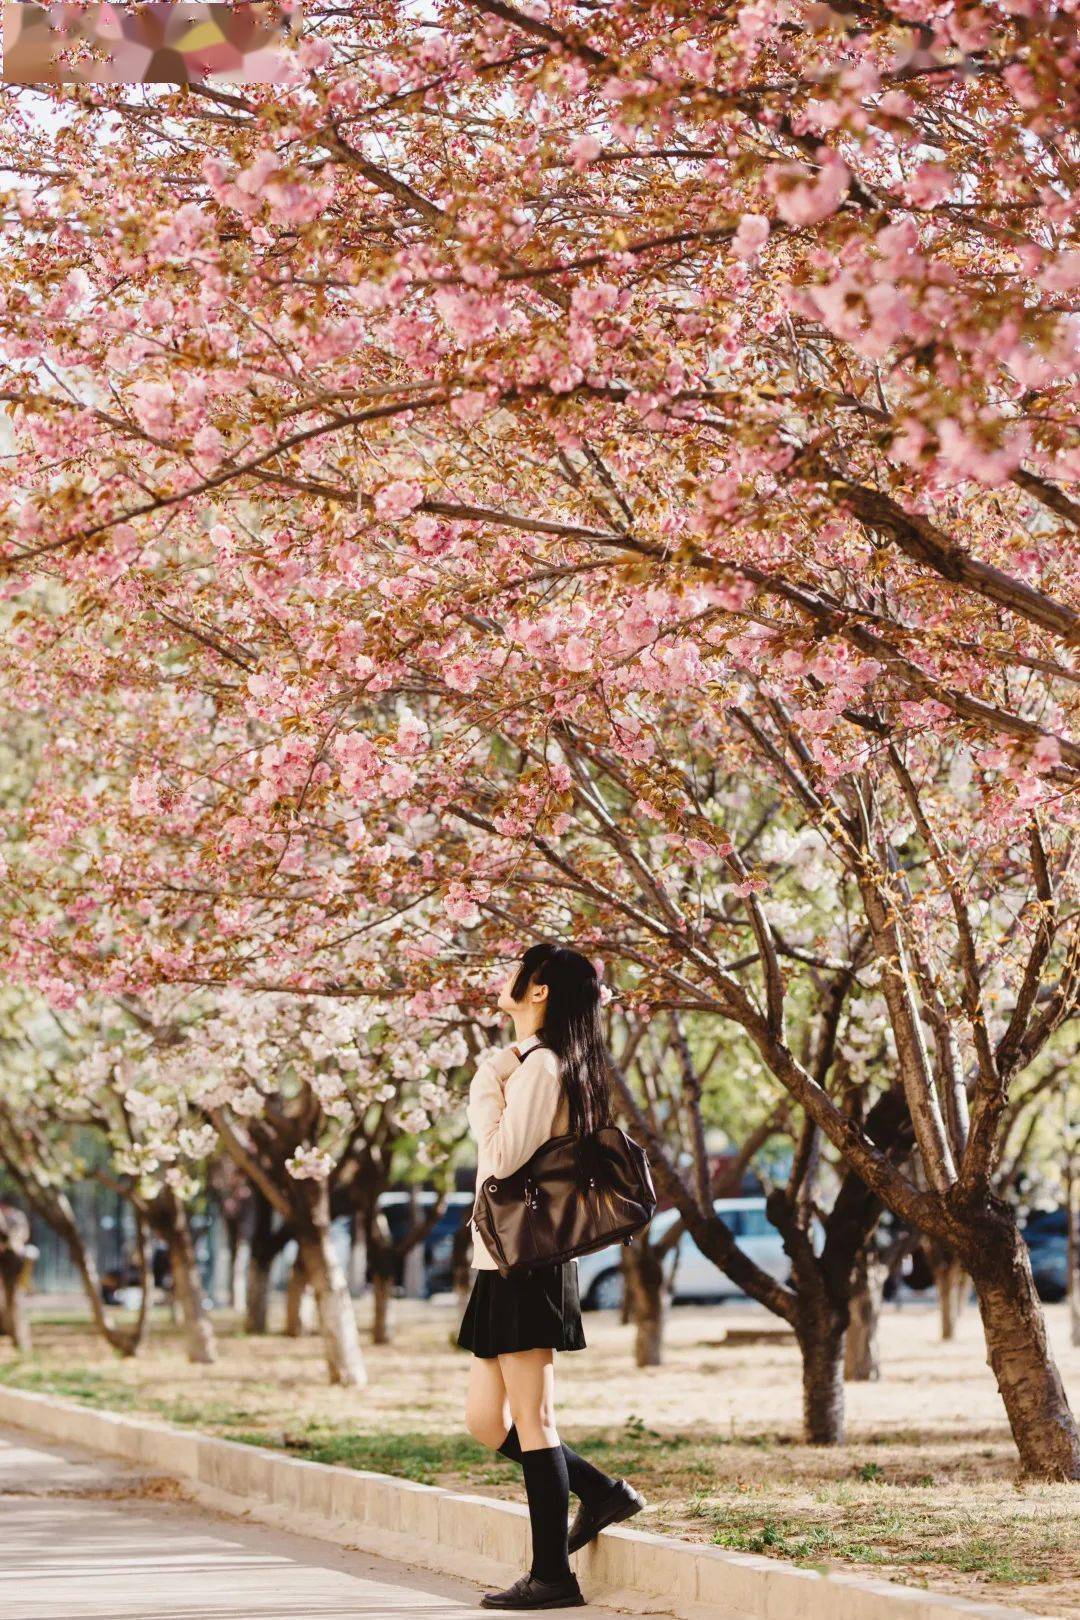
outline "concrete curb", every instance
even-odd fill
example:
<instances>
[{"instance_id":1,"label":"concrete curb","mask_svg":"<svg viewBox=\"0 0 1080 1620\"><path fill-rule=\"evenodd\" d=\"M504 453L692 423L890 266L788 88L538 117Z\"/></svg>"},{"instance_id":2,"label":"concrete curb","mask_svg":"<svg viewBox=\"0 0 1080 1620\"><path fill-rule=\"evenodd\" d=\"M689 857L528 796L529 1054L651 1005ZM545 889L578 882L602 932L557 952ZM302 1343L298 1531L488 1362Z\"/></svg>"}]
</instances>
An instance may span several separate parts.
<instances>
[{"instance_id":1,"label":"concrete curb","mask_svg":"<svg viewBox=\"0 0 1080 1620\"><path fill-rule=\"evenodd\" d=\"M482 1584L504 1584L528 1566L528 1514L523 1506L415 1484L385 1475L299 1460L270 1451L0 1385L0 1421L58 1441L76 1444L180 1481L189 1495L215 1509L438 1572L462 1576ZM844 1574L804 1569L774 1560L617 1527L604 1533L574 1560L589 1600L634 1613L668 1612L685 1620L1037 1620L1032 1613Z\"/></svg>"}]
</instances>

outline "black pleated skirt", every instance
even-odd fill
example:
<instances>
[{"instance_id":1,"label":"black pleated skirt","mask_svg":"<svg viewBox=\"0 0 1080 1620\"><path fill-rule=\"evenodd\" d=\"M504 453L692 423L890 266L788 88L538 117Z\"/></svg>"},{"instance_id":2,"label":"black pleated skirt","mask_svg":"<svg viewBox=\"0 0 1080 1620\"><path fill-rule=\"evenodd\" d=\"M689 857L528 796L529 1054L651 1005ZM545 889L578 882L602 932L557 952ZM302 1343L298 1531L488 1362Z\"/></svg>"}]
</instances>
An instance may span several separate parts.
<instances>
[{"instance_id":1,"label":"black pleated skirt","mask_svg":"<svg viewBox=\"0 0 1080 1620\"><path fill-rule=\"evenodd\" d=\"M459 1346L482 1358L494 1358L501 1354L539 1348L569 1351L586 1349L580 1309L576 1261L571 1261L504 1277L496 1270L477 1270L458 1336Z\"/></svg>"}]
</instances>

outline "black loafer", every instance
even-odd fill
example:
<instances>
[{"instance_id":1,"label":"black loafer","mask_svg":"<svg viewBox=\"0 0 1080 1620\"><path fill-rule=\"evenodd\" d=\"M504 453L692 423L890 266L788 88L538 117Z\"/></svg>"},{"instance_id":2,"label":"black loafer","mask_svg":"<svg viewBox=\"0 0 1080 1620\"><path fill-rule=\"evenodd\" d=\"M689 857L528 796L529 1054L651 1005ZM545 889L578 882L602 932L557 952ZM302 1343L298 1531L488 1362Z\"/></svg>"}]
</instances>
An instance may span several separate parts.
<instances>
[{"instance_id":1,"label":"black loafer","mask_svg":"<svg viewBox=\"0 0 1080 1620\"><path fill-rule=\"evenodd\" d=\"M568 1578L553 1582L539 1580L530 1573L521 1577L506 1591L484 1594L481 1600L481 1607L489 1609L518 1610L549 1610L583 1606L585 1601L575 1576L571 1573Z\"/></svg>"},{"instance_id":2,"label":"black loafer","mask_svg":"<svg viewBox=\"0 0 1080 1620\"><path fill-rule=\"evenodd\" d=\"M591 1506L581 1503L570 1529L568 1539L568 1550L572 1555L592 1540L605 1528L631 1518L646 1506L645 1498L625 1480L619 1480L614 1488L605 1498Z\"/></svg>"}]
</instances>

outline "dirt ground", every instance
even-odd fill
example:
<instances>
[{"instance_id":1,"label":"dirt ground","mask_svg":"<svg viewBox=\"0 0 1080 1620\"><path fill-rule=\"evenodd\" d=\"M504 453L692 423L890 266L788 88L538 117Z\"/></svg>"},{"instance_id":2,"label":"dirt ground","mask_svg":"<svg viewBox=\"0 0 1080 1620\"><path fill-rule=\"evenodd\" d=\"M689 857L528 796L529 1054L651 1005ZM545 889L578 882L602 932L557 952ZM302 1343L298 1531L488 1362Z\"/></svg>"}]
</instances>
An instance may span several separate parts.
<instances>
[{"instance_id":1,"label":"dirt ground","mask_svg":"<svg viewBox=\"0 0 1080 1620\"><path fill-rule=\"evenodd\" d=\"M808 1448L799 1443L799 1361L793 1341L782 1337L728 1344L726 1332L772 1333L775 1320L750 1304L676 1309L670 1314L664 1367L636 1369L629 1331L606 1312L585 1316L590 1351L559 1360L560 1428L565 1439L610 1471L634 1478L651 1500L641 1527L825 1567L830 1565L1012 1605L1046 1616L1080 1616L1080 1487L1023 1483L973 1307L964 1314L956 1341L941 1344L935 1307L918 1302L887 1308L882 1325L882 1380L848 1387L848 1444L840 1449ZM474 1445L460 1432L468 1359L450 1345L457 1318L452 1304L400 1302L395 1344L365 1347L370 1383L362 1392L327 1387L316 1339L245 1338L220 1314L222 1358L213 1367L190 1367L166 1323L155 1324L153 1341L136 1361L121 1361L92 1337L78 1317L38 1314L34 1356L21 1360L0 1344L0 1379L110 1407L147 1413L301 1455L499 1495L520 1495L518 1470ZM1064 1307L1050 1307L1047 1314L1058 1362L1076 1407L1080 1398L1080 1350L1070 1346Z\"/></svg>"}]
</instances>

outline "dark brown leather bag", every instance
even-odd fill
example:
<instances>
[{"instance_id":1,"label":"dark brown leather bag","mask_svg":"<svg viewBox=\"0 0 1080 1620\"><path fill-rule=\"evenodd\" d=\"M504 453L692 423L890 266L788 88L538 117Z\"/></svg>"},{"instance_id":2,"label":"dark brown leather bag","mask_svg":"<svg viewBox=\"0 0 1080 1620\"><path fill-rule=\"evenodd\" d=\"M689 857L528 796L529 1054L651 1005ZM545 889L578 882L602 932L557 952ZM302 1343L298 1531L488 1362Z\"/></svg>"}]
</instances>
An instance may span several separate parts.
<instances>
[{"instance_id":1,"label":"dark brown leather bag","mask_svg":"<svg viewBox=\"0 0 1080 1620\"><path fill-rule=\"evenodd\" d=\"M627 1243L650 1222L657 1203L646 1152L616 1126L606 1126L586 1137L561 1136L544 1143L522 1167L505 1177L488 1176L478 1188L473 1219L483 1243L502 1276L557 1264L620 1241Z\"/></svg>"}]
</instances>

